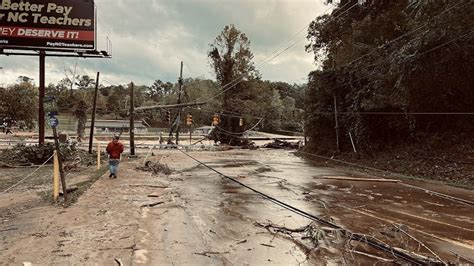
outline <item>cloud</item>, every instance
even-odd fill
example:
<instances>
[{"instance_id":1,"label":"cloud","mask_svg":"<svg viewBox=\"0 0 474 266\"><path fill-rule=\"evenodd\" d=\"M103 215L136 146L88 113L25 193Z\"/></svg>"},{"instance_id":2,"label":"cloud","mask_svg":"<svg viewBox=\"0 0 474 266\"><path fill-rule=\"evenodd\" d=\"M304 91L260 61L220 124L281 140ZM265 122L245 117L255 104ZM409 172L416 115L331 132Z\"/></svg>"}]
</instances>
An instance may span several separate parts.
<instances>
[{"instance_id":1,"label":"cloud","mask_svg":"<svg viewBox=\"0 0 474 266\"><path fill-rule=\"evenodd\" d=\"M105 40L108 36L113 41L113 59L103 59L47 58L47 83L56 82L64 77L64 68L70 68L77 63L78 73L93 76L99 70L102 77L117 85L133 81L139 84L151 84L153 80L177 81L180 60L185 62L185 76L201 76L213 78L206 54L210 44L226 25L233 24L249 37L257 65L274 52L283 50L293 43L288 40L298 41L297 45L286 51L272 61L258 66L264 79L301 83L310 71L315 68L312 55L304 52L305 38L305 29L311 20L329 8L323 4L324 0L139 0L96 0L98 15L98 47L105 50ZM0 80L0 84L14 82L19 75L29 76L37 80L38 59L34 57L10 57L0 56Z\"/></svg>"}]
</instances>

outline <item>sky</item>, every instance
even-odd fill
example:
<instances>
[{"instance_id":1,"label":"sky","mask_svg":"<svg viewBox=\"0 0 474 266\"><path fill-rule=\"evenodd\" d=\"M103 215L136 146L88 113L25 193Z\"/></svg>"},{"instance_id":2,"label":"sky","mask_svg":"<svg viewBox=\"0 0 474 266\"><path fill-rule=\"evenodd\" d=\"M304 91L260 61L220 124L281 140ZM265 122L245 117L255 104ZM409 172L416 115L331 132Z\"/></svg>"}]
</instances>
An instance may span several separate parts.
<instances>
[{"instance_id":1,"label":"sky","mask_svg":"<svg viewBox=\"0 0 474 266\"><path fill-rule=\"evenodd\" d=\"M55 83L65 77L65 71L76 68L76 74L94 76L97 71L101 72L102 84L124 84L132 81L141 85L150 85L157 79L175 82L179 74L180 61L184 62L184 77L197 77L215 79L207 57L209 46L226 25L233 24L250 39L255 63L264 80L283 81L291 83L304 83L308 73L316 68L312 54L305 52L306 38L306 28L310 21L329 10L330 6L324 5L325 0L138 0L96 0L97 12L97 45L99 50L106 50L106 37L113 42L113 58L107 59L46 58L46 83ZM0 56L0 85L13 84L20 75L32 77L37 85L38 69L38 57ZM267 60L293 44L297 43L271 61Z\"/></svg>"}]
</instances>

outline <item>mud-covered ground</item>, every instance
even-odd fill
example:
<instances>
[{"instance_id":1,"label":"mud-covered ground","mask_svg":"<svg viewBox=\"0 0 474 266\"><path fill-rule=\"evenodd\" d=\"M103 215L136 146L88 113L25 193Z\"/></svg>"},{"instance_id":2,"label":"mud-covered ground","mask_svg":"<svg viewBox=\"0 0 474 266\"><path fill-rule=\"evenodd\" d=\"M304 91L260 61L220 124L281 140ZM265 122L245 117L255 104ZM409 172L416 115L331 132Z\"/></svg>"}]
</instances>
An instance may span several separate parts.
<instances>
[{"instance_id":1,"label":"mud-covered ground","mask_svg":"<svg viewBox=\"0 0 474 266\"><path fill-rule=\"evenodd\" d=\"M137 264L152 265L234 265L306 265L332 263L362 264L379 262L388 264L400 261L391 255L374 249L356 241L349 241L335 230L311 221L272 203L251 191L224 178L176 150L160 150L148 159L166 164L174 170L171 175L155 175L135 169L143 164L143 159L122 162L118 179L109 179L105 174L69 209L40 202L35 187L26 183L0 196L0 264L17 265L26 262L41 265L97 264L113 265L120 261L125 265ZM355 233L366 234L392 246L448 262L465 263L474 259L474 206L426 192L421 187L474 202L474 193L468 190L423 182L404 180L400 183L343 180L344 177L362 177L348 170L328 167L297 157L291 151L273 150L233 150L222 152L192 152L191 154L207 165L241 182L293 206L337 224Z\"/></svg>"}]
</instances>

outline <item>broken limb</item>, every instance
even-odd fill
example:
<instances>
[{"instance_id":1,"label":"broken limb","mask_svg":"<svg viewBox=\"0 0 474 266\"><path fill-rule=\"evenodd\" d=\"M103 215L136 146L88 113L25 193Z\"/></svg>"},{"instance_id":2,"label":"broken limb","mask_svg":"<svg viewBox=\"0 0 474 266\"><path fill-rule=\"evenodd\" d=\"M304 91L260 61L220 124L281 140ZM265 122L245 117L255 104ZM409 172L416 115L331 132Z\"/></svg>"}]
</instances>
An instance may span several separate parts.
<instances>
[{"instance_id":1,"label":"broken limb","mask_svg":"<svg viewBox=\"0 0 474 266\"><path fill-rule=\"evenodd\" d=\"M397 224L393 224L394 227L401 232L418 243L422 246L432 254L441 262L445 265L449 265L444 261L442 260L438 254L437 254L432 250L428 247L422 242L411 235L403 229L401 225Z\"/></svg>"},{"instance_id":2,"label":"broken limb","mask_svg":"<svg viewBox=\"0 0 474 266\"><path fill-rule=\"evenodd\" d=\"M159 202L151 203L142 205L139 207L152 207L166 203L162 201Z\"/></svg>"},{"instance_id":3,"label":"broken limb","mask_svg":"<svg viewBox=\"0 0 474 266\"><path fill-rule=\"evenodd\" d=\"M350 252L356 254L368 257L375 259L379 261L388 262L394 262L394 260L384 258L370 254L363 252L355 250L350 250Z\"/></svg>"},{"instance_id":4,"label":"broken limb","mask_svg":"<svg viewBox=\"0 0 474 266\"><path fill-rule=\"evenodd\" d=\"M355 181L368 182L382 182L397 183L401 182L400 180L390 179L385 179L367 178L359 178L347 177L329 176L325 176L321 177L317 177L320 179L337 180Z\"/></svg>"}]
</instances>

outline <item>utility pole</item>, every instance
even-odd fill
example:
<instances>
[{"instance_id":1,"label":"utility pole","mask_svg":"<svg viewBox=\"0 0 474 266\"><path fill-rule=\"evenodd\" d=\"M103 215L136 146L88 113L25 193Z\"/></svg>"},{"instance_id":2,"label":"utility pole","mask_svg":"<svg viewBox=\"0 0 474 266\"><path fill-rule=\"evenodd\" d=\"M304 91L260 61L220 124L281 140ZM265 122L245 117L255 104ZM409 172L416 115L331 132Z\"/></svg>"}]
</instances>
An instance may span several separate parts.
<instances>
[{"instance_id":1,"label":"utility pole","mask_svg":"<svg viewBox=\"0 0 474 266\"><path fill-rule=\"evenodd\" d=\"M134 85L132 81L130 88L130 149L131 149L130 153L133 157L135 154L135 146L134 139L135 135L134 128L134 116L135 118L134 109Z\"/></svg>"},{"instance_id":2,"label":"utility pole","mask_svg":"<svg viewBox=\"0 0 474 266\"><path fill-rule=\"evenodd\" d=\"M45 60L46 54L44 50L39 51L39 106L38 117L39 139L39 145L43 145L45 141L45 118L44 107L43 103L45 95Z\"/></svg>"},{"instance_id":3,"label":"utility pole","mask_svg":"<svg viewBox=\"0 0 474 266\"><path fill-rule=\"evenodd\" d=\"M336 144L337 152L340 152L339 133L338 114L337 107L337 103L336 90L334 90L334 108L335 122L336 140ZM332 65L332 70L335 71L335 58L333 57L331 57Z\"/></svg>"},{"instance_id":4,"label":"utility pole","mask_svg":"<svg viewBox=\"0 0 474 266\"><path fill-rule=\"evenodd\" d=\"M92 149L94 134L95 124L96 110L98 93L99 83L99 77L100 73L98 71L97 73L96 82L95 86L95 90L93 103L93 107L91 123L90 129L89 148L89 154L92 154Z\"/></svg>"},{"instance_id":5,"label":"utility pole","mask_svg":"<svg viewBox=\"0 0 474 266\"><path fill-rule=\"evenodd\" d=\"M178 98L177 104L181 104L181 96L182 92L183 78L182 79L183 73L183 62L181 61L180 73L180 77L178 81L179 85L179 89ZM179 134L181 118L181 112L182 108L178 109L177 121L176 134L176 145L180 144L179 143Z\"/></svg>"},{"instance_id":6,"label":"utility pole","mask_svg":"<svg viewBox=\"0 0 474 266\"><path fill-rule=\"evenodd\" d=\"M334 106L335 124L336 138L337 152L341 151L340 150L339 135L338 115L337 106L337 102L336 93L334 93Z\"/></svg>"}]
</instances>

